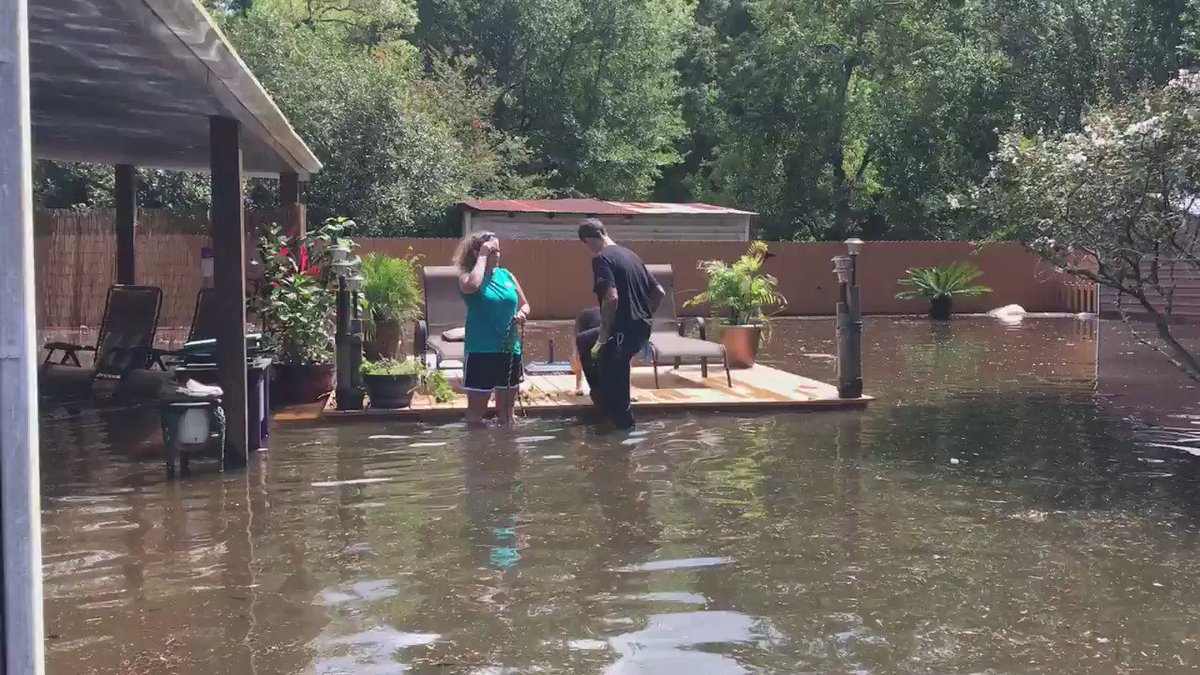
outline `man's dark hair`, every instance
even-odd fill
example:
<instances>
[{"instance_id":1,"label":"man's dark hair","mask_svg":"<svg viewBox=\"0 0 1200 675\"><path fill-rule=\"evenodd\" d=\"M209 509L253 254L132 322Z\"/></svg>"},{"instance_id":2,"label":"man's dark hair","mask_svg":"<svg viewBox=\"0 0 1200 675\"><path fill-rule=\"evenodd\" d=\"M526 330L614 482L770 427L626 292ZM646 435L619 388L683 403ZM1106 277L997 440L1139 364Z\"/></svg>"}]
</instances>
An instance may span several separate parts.
<instances>
[{"instance_id":1,"label":"man's dark hair","mask_svg":"<svg viewBox=\"0 0 1200 675\"><path fill-rule=\"evenodd\" d=\"M606 229L603 223L597 218L586 218L580 225L578 229L578 236L580 240L595 239L601 239L607 235Z\"/></svg>"}]
</instances>

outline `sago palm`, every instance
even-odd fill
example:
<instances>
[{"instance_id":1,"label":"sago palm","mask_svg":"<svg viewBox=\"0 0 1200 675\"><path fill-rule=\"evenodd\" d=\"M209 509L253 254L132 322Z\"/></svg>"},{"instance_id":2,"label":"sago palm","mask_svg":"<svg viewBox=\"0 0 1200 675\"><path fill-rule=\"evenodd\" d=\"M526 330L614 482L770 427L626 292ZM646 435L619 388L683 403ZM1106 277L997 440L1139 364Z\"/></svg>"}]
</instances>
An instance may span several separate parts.
<instances>
[{"instance_id":1,"label":"sago palm","mask_svg":"<svg viewBox=\"0 0 1200 675\"><path fill-rule=\"evenodd\" d=\"M985 294L991 291L989 287L972 283L983 274L977 267L964 263L953 263L944 267L930 268L916 268L908 270L907 277L899 280L900 285L910 287L896 294L897 299L906 300L972 297Z\"/></svg>"}]
</instances>

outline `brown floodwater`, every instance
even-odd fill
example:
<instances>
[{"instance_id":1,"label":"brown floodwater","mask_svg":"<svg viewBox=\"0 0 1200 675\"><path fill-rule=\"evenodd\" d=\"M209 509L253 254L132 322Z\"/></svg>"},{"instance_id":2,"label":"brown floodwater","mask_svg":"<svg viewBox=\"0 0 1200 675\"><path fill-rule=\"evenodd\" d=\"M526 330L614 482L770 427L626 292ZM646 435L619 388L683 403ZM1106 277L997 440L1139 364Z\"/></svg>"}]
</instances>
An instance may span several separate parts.
<instances>
[{"instance_id":1,"label":"brown floodwater","mask_svg":"<svg viewBox=\"0 0 1200 675\"><path fill-rule=\"evenodd\" d=\"M645 416L632 435L599 435L572 420L526 420L514 431L370 422L337 427L279 426L247 470L222 474L202 462L191 478L168 483L156 458L159 431L154 409L47 406L43 413L43 512L48 669L52 673L614 673L814 673L1189 672L1200 667L1200 463L1190 451L1200 444L1197 394L1156 360L1146 361L1115 326L1041 318L1008 327L989 319L962 319L950 325L882 318L867 321L867 382L878 401L862 412ZM833 378L831 321L778 321L763 361L811 376ZM535 351L548 335L543 327L528 336Z\"/></svg>"}]
</instances>

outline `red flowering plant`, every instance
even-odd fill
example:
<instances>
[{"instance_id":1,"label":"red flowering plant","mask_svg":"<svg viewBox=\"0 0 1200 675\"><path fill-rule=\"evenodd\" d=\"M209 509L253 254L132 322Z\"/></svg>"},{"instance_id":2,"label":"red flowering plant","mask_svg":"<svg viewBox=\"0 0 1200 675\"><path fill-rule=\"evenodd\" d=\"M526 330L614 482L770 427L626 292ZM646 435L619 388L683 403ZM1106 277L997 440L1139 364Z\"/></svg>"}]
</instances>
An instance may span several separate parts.
<instances>
[{"instance_id":1,"label":"red flowering plant","mask_svg":"<svg viewBox=\"0 0 1200 675\"><path fill-rule=\"evenodd\" d=\"M261 266L261 277L249 303L249 309L260 317L265 332L275 346L279 362L286 364L324 364L332 362L336 274L329 249L337 243L353 247L353 242L340 236L353 222L343 218L330 218L321 226L300 237L287 236L277 224L272 224L256 243L258 262Z\"/></svg>"}]
</instances>

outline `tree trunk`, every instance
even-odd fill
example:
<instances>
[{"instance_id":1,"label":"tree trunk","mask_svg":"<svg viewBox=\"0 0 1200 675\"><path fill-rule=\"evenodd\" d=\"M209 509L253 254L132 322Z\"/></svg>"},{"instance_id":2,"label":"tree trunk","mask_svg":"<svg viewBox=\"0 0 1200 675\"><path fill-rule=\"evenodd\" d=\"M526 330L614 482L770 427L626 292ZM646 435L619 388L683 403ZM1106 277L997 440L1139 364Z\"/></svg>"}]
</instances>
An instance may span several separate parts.
<instances>
[{"instance_id":1,"label":"tree trunk","mask_svg":"<svg viewBox=\"0 0 1200 675\"><path fill-rule=\"evenodd\" d=\"M858 54L853 54L844 63L841 75L837 83L830 134L831 141L827 157L832 175L833 224L826 237L831 240L840 241L848 236L853 218L850 195L851 186L846 176L844 141L848 88L858 64Z\"/></svg>"}]
</instances>

